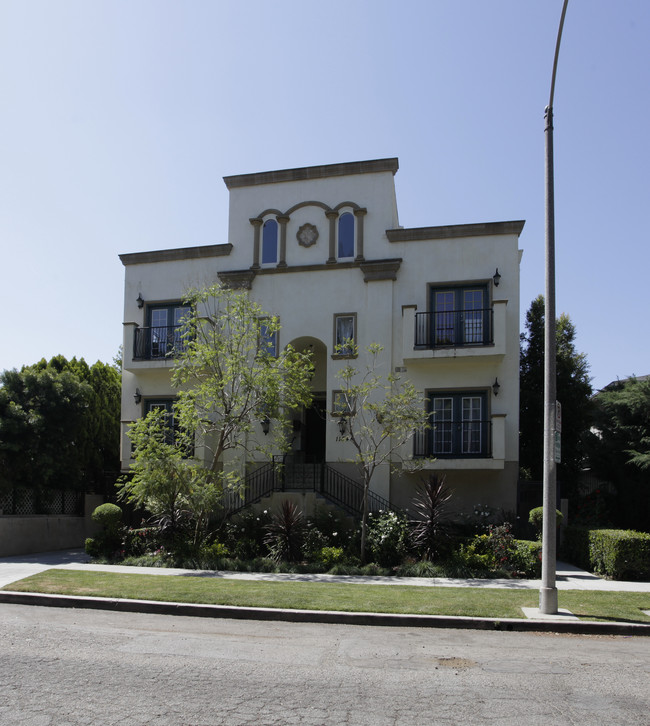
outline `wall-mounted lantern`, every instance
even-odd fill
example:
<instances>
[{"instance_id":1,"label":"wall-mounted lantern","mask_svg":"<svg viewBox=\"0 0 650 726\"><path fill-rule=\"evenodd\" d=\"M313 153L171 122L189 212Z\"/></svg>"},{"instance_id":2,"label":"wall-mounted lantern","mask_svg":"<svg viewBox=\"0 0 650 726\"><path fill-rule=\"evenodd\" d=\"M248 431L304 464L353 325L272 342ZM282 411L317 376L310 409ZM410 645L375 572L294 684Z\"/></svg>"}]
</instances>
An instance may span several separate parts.
<instances>
[{"instance_id":1,"label":"wall-mounted lantern","mask_svg":"<svg viewBox=\"0 0 650 726\"><path fill-rule=\"evenodd\" d=\"M495 381L492 386L492 391L493 389L494 396L498 396L498 393L501 387L498 381L498 378L495 377Z\"/></svg>"},{"instance_id":2,"label":"wall-mounted lantern","mask_svg":"<svg viewBox=\"0 0 650 726\"><path fill-rule=\"evenodd\" d=\"M345 436L347 434L348 426L347 421L347 417L345 416L340 416L338 421L338 425L339 431L341 436Z\"/></svg>"},{"instance_id":3,"label":"wall-mounted lantern","mask_svg":"<svg viewBox=\"0 0 650 726\"><path fill-rule=\"evenodd\" d=\"M140 404L142 400L142 395L138 388L136 388L134 396L134 400L136 405Z\"/></svg>"},{"instance_id":4,"label":"wall-mounted lantern","mask_svg":"<svg viewBox=\"0 0 650 726\"><path fill-rule=\"evenodd\" d=\"M268 434L270 429L270 420L267 416L260 420L261 429L265 436Z\"/></svg>"},{"instance_id":5,"label":"wall-mounted lantern","mask_svg":"<svg viewBox=\"0 0 650 726\"><path fill-rule=\"evenodd\" d=\"M495 273L493 277L494 287L498 287L500 283L501 276L497 267Z\"/></svg>"},{"instance_id":6,"label":"wall-mounted lantern","mask_svg":"<svg viewBox=\"0 0 650 726\"><path fill-rule=\"evenodd\" d=\"M143 308L145 300L144 302L144 300L141 293L139 293L137 298L136 300L138 308Z\"/></svg>"}]
</instances>

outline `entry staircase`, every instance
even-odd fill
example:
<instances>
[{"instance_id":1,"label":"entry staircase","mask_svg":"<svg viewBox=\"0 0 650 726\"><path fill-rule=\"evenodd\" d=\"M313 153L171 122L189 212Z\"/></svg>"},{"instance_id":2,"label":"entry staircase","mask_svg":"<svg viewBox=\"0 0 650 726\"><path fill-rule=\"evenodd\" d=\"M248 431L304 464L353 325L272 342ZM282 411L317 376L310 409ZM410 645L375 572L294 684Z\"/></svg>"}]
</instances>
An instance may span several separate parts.
<instances>
[{"instance_id":1,"label":"entry staircase","mask_svg":"<svg viewBox=\"0 0 650 726\"><path fill-rule=\"evenodd\" d=\"M259 467L247 475L244 488L240 493L229 493L227 500L228 517L278 492L313 492L330 502L350 516L357 518L361 517L363 504L363 486L340 472L327 463L298 463L283 461L281 457ZM373 492L368 492L368 512L373 513L387 510L398 511L389 501Z\"/></svg>"}]
</instances>

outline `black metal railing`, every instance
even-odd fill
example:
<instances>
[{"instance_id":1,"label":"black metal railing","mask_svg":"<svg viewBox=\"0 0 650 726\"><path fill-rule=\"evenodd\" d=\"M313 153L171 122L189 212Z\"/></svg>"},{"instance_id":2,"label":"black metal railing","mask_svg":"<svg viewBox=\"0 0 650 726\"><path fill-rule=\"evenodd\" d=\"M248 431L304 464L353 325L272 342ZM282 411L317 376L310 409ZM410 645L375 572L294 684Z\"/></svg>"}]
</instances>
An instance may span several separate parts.
<instances>
[{"instance_id":1,"label":"black metal railing","mask_svg":"<svg viewBox=\"0 0 650 726\"><path fill-rule=\"evenodd\" d=\"M493 308L485 308L472 310L458 310L427 312L415 312L415 347L424 348L453 347L487 345L493 343Z\"/></svg>"},{"instance_id":2,"label":"black metal railing","mask_svg":"<svg viewBox=\"0 0 650 726\"><path fill-rule=\"evenodd\" d=\"M363 508L363 485L348 477L327 464L323 464L323 484L320 493L335 504L354 516L361 516ZM368 511L372 513L389 510L400 512L399 508L392 505L389 501L373 492L369 491L367 496L368 500Z\"/></svg>"},{"instance_id":3,"label":"black metal railing","mask_svg":"<svg viewBox=\"0 0 650 726\"><path fill-rule=\"evenodd\" d=\"M363 486L325 463L298 463L288 462L282 457L276 457L275 461L257 468L247 475L244 486L240 492L229 492L225 498L225 508L228 517L276 492L299 491L314 491L354 517L361 517L363 502ZM389 501L373 492L368 492L368 511L372 513L389 510L400 512L399 508L392 506Z\"/></svg>"},{"instance_id":4,"label":"black metal railing","mask_svg":"<svg viewBox=\"0 0 650 726\"><path fill-rule=\"evenodd\" d=\"M475 421L437 423L434 427L415 431L413 454L416 458L431 457L453 459L476 458L489 458L492 454L492 421Z\"/></svg>"},{"instance_id":5,"label":"black metal railing","mask_svg":"<svg viewBox=\"0 0 650 726\"><path fill-rule=\"evenodd\" d=\"M173 356L184 351L187 344L187 328L183 325L169 326L137 327L134 332L133 358L148 360L161 359Z\"/></svg>"},{"instance_id":6,"label":"black metal railing","mask_svg":"<svg viewBox=\"0 0 650 726\"><path fill-rule=\"evenodd\" d=\"M246 476L245 483L242 489L238 491L228 491L224 496L224 508L229 516L259 501L264 497L276 491L278 486L277 467L274 463L268 463L257 468L251 472Z\"/></svg>"}]
</instances>

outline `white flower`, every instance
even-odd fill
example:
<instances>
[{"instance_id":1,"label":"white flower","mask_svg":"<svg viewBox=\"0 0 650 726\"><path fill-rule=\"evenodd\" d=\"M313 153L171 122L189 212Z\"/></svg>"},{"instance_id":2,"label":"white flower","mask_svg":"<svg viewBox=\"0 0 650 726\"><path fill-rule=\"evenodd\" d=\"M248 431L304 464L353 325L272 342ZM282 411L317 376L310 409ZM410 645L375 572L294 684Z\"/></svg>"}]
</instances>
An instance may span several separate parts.
<instances>
[{"instance_id":1,"label":"white flower","mask_svg":"<svg viewBox=\"0 0 650 726\"><path fill-rule=\"evenodd\" d=\"M333 532L332 535L332 536L336 537L338 533L337 532Z\"/></svg>"}]
</instances>

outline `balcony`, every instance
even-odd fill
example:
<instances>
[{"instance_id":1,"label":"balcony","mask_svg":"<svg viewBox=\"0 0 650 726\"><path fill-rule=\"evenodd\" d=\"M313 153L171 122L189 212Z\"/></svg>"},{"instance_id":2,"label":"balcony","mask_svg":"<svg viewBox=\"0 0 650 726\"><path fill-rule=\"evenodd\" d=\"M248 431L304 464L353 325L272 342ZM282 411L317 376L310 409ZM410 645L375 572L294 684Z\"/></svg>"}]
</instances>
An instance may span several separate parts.
<instances>
[{"instance_id":1,"label":"balcony","mask_svg":"<svg viewBox=\"0 0 650 726\"><path fill-rule=\"evenodd\" d=\"M182 325L174 326L138 327L134 328L133 350L133 360L162 360L172 358L177 354L183 352L187 344L187 327Z\"/></svg>"},{"instance_id":2,"label":"balcony","mask_svg":"<svg viewBox=\"0 0 650 726\"><path fill-rule=\"evenodd\" d=\"M436 358L442 359L449 358L502 357L505 353L506 323L506 301L494 301L492 307L472 310L456 310L429 312L415 312L415 306L405 307L403 311L403 328L402 357L405 362L409 361Z\"/></svg>"},{"instance_id":3,"label":"balcony","mask_svg":"<svg viewBox=\"0 0 650 726\"><path fill-rule=\"evenodd\" d=\"M497 470L505 468L505 414L494 414L490 420L455 422L444 423L433 428L414 432L413 456L416 460L426 458L432 460L424 463L423 469L440 470Z\"/></svg>"}]
</instances>

